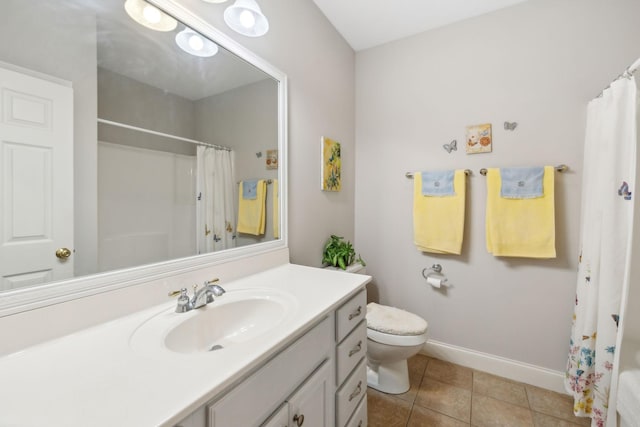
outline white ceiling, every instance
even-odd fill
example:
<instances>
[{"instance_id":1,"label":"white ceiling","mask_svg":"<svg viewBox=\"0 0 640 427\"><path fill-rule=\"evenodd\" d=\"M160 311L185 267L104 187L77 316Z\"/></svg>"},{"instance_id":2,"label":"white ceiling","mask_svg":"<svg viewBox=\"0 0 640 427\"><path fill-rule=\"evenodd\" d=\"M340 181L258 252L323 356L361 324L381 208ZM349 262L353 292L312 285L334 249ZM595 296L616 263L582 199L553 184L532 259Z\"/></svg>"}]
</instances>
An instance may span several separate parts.
<instances>
[{"instance_id":1,"label":"white ceiling","mask_svg":"<svg viewBox=\"0 0 640 427\"><path fill-rule=\"evenodd\" d=\"M429 30L520 3L528 0L313 0L337 30L356 51L362 50Z\"/></svg>"}]
</instances>

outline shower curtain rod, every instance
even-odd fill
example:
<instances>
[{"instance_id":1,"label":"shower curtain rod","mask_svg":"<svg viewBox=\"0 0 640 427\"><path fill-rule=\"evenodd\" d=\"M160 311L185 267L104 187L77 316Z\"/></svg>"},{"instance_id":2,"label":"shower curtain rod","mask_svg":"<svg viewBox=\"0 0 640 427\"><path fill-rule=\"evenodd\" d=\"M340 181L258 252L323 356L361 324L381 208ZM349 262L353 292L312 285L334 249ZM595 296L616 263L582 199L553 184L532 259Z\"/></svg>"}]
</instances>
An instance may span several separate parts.
<instances>
[{"instance_id":1,"label":"shower curtain rod","mask_svg":"<svg viewBox=\"0 0 640 427\"><path fill-rule=\"evenodd\" d=\"M624 77L625 78L629 78L633 77L634 73L640 68L640 58L639 58L624 70L621 74L616 77L613 81L614 82ZM605 91L610 88L611 84L610 84L602 90L595 98L598 98L602 96L604 92Z\"/></svg>"},{"instance_id":2,"label":"shower curtain rod","mask_svg":"<svg viewBox=\"0 0 640 427\"><path fill-rule=\"evenodd\" d=\"M232 151L232 149L227 147L222 146L203 142L169 134L164 133L151 130L121 123L104 119L98 118L97 122L105 124L137 131L158 136L169 138L198 145L205 146L221 150Z\"/></svg>"}]
</instances>

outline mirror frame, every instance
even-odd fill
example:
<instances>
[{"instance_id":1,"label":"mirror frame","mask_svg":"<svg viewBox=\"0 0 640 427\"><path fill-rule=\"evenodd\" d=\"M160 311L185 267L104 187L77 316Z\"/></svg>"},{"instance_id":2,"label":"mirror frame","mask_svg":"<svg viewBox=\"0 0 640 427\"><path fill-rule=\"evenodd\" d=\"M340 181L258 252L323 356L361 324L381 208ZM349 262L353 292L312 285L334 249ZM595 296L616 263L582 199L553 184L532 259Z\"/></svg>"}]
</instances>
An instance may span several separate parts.
<instances>
[{"instance_id":1,"label":"mirror frame","mask_svg":"<svg viewBox=\"0 0 640 427\"><path fill-rule=\"evenodd\" d=\"M150 0L148 1L191 28L199 32L249 64L269 75L278 82L278 172L280 203L280 239L204 254L135 267L52 282L37 286L0 293L0 318L22 312L132 286L145 282L172 276L178 272L182 273L254 256L288 247L287 161L288 157L287 118L287 75L282 72L183 6L172 0Z\"/></svg>"}]
</instances>

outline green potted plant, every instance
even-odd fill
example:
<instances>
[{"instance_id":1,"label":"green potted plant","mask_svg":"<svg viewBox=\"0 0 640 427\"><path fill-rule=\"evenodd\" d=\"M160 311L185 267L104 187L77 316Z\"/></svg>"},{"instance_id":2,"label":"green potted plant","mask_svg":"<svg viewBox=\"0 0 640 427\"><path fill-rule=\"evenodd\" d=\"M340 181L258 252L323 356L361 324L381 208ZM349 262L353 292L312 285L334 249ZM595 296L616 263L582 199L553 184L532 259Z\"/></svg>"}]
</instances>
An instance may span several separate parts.
<instances>
[{"instance_id":1,"label":"green potted plant","mask_svg":"<svg viewBox=\"0 0 640 427\"><path fill-rule=\"evenodd\" d=\"M347 266L356 261L364 266L366 265L362 258L358 255L356 260L356 254L352 244L348 241L345 241L343 237L332 235L324 248L323 255L323 263L328 265L346 270Z\"/></svg>"}]
</instances>

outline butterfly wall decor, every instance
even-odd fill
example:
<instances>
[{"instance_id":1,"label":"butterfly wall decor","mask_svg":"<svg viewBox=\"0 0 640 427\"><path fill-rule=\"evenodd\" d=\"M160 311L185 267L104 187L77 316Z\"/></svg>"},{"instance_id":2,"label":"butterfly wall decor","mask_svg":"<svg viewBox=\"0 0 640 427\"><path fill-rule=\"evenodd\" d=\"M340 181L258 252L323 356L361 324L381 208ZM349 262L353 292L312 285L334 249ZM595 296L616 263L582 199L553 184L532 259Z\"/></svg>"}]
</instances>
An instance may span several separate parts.
<instances>
[{"instance_id":1,"label":"butterfly wall decor","mask_svg":"<svg viewBox=\"0 0 640 427\"><path fill-rule=\"evenodd\" d=\"M504 129L507 130L514 131L518 124L517 122L509 122L505 121L504 124Z\"/></svg>"},{"instance_id":2,"label":"butterfly wall decor","mask_svg":"<svg viewBox=\"0 0 640 427\"><path fill-rule=\"evenodd\" d=\"M443 148L450 154L453 151L457 151L457 140L453 140L448 144L443 144Z\"/></svg>"},{"instance_id":3,"label":"butterfly wall decor","mask_svg":"<svg viewBox=\"0 0 640 427\"><path fill-rule=\"evenodd\" d=\"M624 180L621 186L618 191L618 195L623 196L625 200L631 200L632 193L629 190L629 186L627 182L625 181Z\"/></svg>"}]
</instances>

